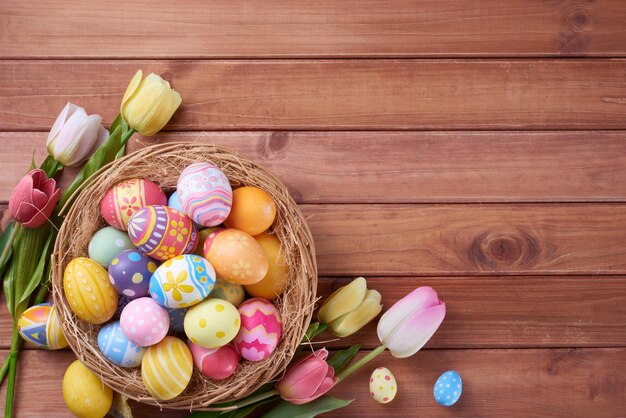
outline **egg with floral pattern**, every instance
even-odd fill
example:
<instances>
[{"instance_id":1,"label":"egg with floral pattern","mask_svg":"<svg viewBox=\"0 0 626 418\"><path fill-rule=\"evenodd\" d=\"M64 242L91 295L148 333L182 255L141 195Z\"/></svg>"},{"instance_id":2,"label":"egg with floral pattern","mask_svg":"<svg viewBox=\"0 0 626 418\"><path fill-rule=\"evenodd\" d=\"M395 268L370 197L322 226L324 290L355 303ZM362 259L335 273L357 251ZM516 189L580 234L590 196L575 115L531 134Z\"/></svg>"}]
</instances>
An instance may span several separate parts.
<instances>
[{"instance_id":1,"label":"egg with floral pattern","mask_svg":"<svg viewBox=\"0 0 626 418\"><path fill-rule=\"evenodd\" d=\"M372 372L369 384L370 394L375 401L384 404L391 402L395 397L397 393L397 383L394 375L387 367L379 367Z\"/></svg>"},{"instance_id":2,"label":"egg with floral pattern","mask_svg":"<svg viewBox=\"0 0 626 418\"><path fill-rule=\"evenodd\" d=\"M53 350L61 349L69 346L61 329L56 307L50 303L43 303L30 307L24 311L18 320L17 324L17 328L20 335L24 340L38 347Z\"/></svg>"},{"instance_id":3,"label":"egg with floral pattern","mask_svg":"<svg viewBox=\"0 0 626 418\"><path fill-rule=\"evenodd\" d=\"M208 227L219 225L228 217L232 204L232 189L228 179L220 169L212 164L203 162L199 162L190 165L183 170L177 182L177 194L185 213L189 215L196 223Z\"/></svg>"},{"instance_id":4,"label":"egg with floral pattern","mask_svg":"<svg viewBox=\"0 0 626 418\"><path fill-rule=\"evenodd\" d=\"M110 281L120 295L121 294L132 299L149 295L149 282L152 275L157 270L157 265L154 260L142 254L137 250L125 250L116 255L111 262L108 269L109 277Z\"/></svg>"},{"instance_id":5,"label":"egg with floral pattern","mask_svg":"<svg viewBox=\"0 0 626 418\"><path fill-rule=\"evenodd\" d=\"M168 202L165 194L158 185L150 181L141 179L131 179L117 184L106 192L101 203L101 213L106 222L111 226L115 228L123 231L127 230L128 223L132 215L138 210L149 205L164 205Z\"/></svg>"},{"instance_id":6,"label":"egg with floral pattern","mask_svg":"<svg viewBox=\"0 0 626 418\"><path fill-rule=\"evenodd\" d=\"M218 276L216 279L215 286L210 297L225 300L237 307L244 301L245 297L245 292L243 286L237 284L231 283Z\"/></svg>"},{"instance_id":7,"label":"egg with floral pattern","mask_svg":"<svg viewBox=\"0 0 626 418\"><path fill-rule=\"evenodd\" d=\"M184 324L185 333L192 342L204 348L215 348L223 346L227 344L233 340L239 331L241 323L239 313L236 307L229 303L220 299L209 298L189 309L185 317Z\"/></svg>"},{"instance_id":8,"label":"egg with floral pattern","mask_svg":"<svg viewBox=\"0 0 626 418\"><path fill-rule=\"evenodd\" d=\"M140 365L146 349L130 341L123 333L119 321L115 321L106 325L100 329L97 340L99 349L106 358L111 362L122 367L136 367Z\"/></svg>"},{"instance_id":9,"label":"egg with floral pattern","mask_svg":"<svg viewBox=\"0 0 626 418\"><path fill-rule=\"evenodd\" d=\"M251 361L260 361L268 358L277 346L282 334L282 323L279 311L272 303L266 300L258 298L254 298L246 301L240 305L238 309L241 319L241 328L234 341L234 346L244 359Z\"/></svg>"},{"instance_id":10,"label":"egg with floral pattern","mask_svg":"<svg viewBox=\"0 0 626 418\"><path fill-rule=\"evenodd\" d=\"M176 257L165 262L155 271L150 280L150 294L155 301L166 308L184 308L197 304L206 298L212 291L215 284L216 274L211 264L204 258L194 254L190 255L186 254Z\"/></svg>"},{"instance_id":11,"label":"egg with floral pattern","mask_svg":"<svg viewBox=\"0 0 626 418\"><path fill-rule=\"evenodd\" d=\"M204 253L206 258L213 266L217 274L221 277L230 282L242 285L246 285L256 283L262 280L268 272L269 265L267 257L259 243L251 236L244 232L232 228L230 229L220 229L213 232L208 236L204 244Z\"/></svg>"},{"instance_id":12,"label":"egg with floral pattern","mask_svg":"<svg viewBox=\"0 0 626 418\"><path fill-rule=\"evenodd\" d=\"M175 209L160 205L153 205L140 209L134 213L128 224L129 237L140 252L156 260L163 261L185 254L193 252L197 243L197 232L189 217Z\"/></svg>"}]
</instances>

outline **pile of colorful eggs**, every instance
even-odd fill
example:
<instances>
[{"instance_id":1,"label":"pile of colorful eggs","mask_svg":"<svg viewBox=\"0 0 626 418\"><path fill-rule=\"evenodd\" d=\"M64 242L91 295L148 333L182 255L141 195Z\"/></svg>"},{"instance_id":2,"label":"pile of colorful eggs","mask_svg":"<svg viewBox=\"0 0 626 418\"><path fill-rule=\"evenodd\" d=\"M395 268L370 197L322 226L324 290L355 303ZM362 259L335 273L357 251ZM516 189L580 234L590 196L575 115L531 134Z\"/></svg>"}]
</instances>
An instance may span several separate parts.
<instances>
[{"instance_id":1,"label":"pile of colorful eggs","mask_svg":"<svg viewBox=\"0 0 626 418\"><path fill-rule=\"evenodd\" d=\"M169 400L182 393L190 381L194 366L205 376L214 380L226 379L235 372L241 360L256 362L268 358L278 345L282 334L281 314L272 302L280 295L287 283L288 271L278 238L268 231L276 219L276 205L268 193L256 187L242 187L232 190L229 180L220 169L209 163L195 163L184 169L179 177L176 191L168 197L157 184L142 178L121 182L107 191L101 203L101 213L108 226L96 232L89 243L88 256L70 260L64 272L63 287L68 304L78 318L92 324L104 324L98 333L98 348L108 361L122 367L141 367L142 380L150 394L158 400Z\"/></svg>"}]
</instances>

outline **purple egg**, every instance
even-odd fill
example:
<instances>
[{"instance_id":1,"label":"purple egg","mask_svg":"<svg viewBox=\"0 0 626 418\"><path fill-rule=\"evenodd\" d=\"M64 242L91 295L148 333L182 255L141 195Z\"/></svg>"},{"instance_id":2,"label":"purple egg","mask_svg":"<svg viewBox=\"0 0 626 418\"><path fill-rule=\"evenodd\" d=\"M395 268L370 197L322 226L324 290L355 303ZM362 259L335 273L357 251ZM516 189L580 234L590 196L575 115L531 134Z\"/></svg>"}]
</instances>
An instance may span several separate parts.
<instances>
[{"instance_id":1,"label":"purple egg","mask_svg":"<svg viewBox=\"0 0 626 418\"><path fill-rule=\"evenodd\" d=\"M154 260L144 255L136 249L121 251L111 262L108 269L109 278L118 293L127 297L133 299L149 295L149 284L152 274L158 266Z\"/></svg>"}]
</instances>

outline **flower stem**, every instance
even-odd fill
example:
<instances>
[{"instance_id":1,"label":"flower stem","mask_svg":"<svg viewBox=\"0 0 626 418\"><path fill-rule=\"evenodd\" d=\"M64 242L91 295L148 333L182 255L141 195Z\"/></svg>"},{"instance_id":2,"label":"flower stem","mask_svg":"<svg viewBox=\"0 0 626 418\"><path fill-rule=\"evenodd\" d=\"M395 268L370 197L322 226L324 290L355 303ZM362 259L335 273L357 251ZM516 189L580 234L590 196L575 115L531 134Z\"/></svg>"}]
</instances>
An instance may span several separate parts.
<instances>
[{"instance_id":1,"label":"flower stem","mask_svg":"<svg viewBox=\"0 0 626 418\"><path fill-rule=\"evenodd\" d=\"M126 146L125 145L131 137L132 135L136 133L136 131L134 128L130 128L123 137L122 136L121 143L122 147Z\"/></svg>"},{"instance_id":2,"label":"flower stem","mask_svg":"<svg viewBox=\"0 0 626 418\"><path fill-rule=\"evenodd\" d=\"M0 370L0 385L1 385L9 369L10 361L10 356L7 356L4 360L4 362L1 369Z\"/></svg>"},{"instance_id":3,"label":"flower stem","mask_svg":"<svg viewBox=\"0 0 626 418\"><path fill-rule=\"evenodd\" d=\"M363 366L385 351L386 347L385 345L382 345L371 351L352 365L341 372L337 376L339 381L343 380Z\"/></svg>"},{"instance_id":4,"label":"flower stem","mask_svg":"<svg viewBox=\"0 0 626 418\"><path fill-rule=\"evenodd\" d=\"M5 412L5 418L12 418L13 414L13 403L15 390L16 376L16 371L19 348L21 341L16 325L14 325L11 343L11 349L9 355L9 377L6 395Z\"/></svg>"},{"instance_id":5,"label":"flower stem","mask_svg":"<svg viewBox=\"0 0 626 418\"><path fill-rule=\"evenodd\" d=\"M21 224L18 222L14 222L12 230L10 235L0 255L0 266L4 265L10 254L12 249L13 243L17 235L21 228Z\"/></svg>"}]
</instances>

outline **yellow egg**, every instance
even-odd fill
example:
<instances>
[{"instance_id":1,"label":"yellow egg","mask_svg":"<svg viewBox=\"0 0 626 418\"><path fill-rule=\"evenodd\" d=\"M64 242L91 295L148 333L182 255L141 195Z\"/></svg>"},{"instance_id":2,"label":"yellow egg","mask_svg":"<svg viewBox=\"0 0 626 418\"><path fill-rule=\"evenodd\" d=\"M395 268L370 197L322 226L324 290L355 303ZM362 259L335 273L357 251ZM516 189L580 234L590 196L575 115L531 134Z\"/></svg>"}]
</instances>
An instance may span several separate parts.
<instances>
[{"instance_id":1,"label":"yellow egg","mask_svg":"<svg viewBox=\"0 0 626 418\"><path fill-rule=\"evenodd\" d=\"M142 379L146 387L152 396L158 400L169 400L174 398L182 393L190 382L193 370L193 361L191 352L185 343L176 337L168 336L157 344L148 347L143 357L141 367Z\"/></svg>"},{"instance_id":2,"label":"yellow egg","mask_svg":"<svg viewBox=\"0 0 626 418\"><path fill-rule=\"evenodd\" d=\"M185 316L184 323L184 327L185 333L193 343L205 348L217 348L227 344L234 339L239 331L241 324L240 315L237 309L229 302L219 299L210 298L190 308Z\"/></svg>"},{"instance_id":3,"label":"yellow egg","mask_svg":"<svg viewBox=\"0 0 626 418\"><path fill-rule=\"evenodd\" d=\"M391 402L395 397L397 393L397 384L394 376L388 368L380 367L373 371L370 380L369 387L372 398L378 402L383 404Z\"/></svg>"},{"instance_id":4,"label":"yellow egg","mask_svg":"<svg viewBox=\"0 0 626 418\"><path fill-rule=\"evenodd\" d=\"M194 254L204 257L204 244L209 235L213 232L217 230L223 228L215 227L210 227L200 230L198 233L198 240L196 248L194 252Z\"/></svg>"},{"instance_id":5,"label":"yellow egg","mask_svg":"<svg viewBox=\"0 0 626 418\"><path fill-rule=\"evenodd\" d=\"M252 284L258 282L264 278L268 270L268 259L259 243L250 235L242 231L230 228L231 229L219 229L209 234L204 244L204 253L205 257L211 264L219 276L230 282L243 285Z\"/></svg>"},{"instance_id":6,"label":"yellow egg","mask_svg":"<svg viewBox=\"0 0 626 418\"><path fill-rule=\"evenodd\" d=\"M63 396L65 403L72 413L81 418L101 418L106 416L112 404L113 394L111 389L103 384L101 380L97 376L78 360L75 360L67 369L64 375L62 385Z\"/></svg>"},{"instance_id":7,"label":"yellow egg","mask_svg":"<svg viewBox=\"0 0 626 418\"><path fill-rule=\"evenodd\" d=\"M227 301L236 307L238 307L242 303L245 298L245 294L244 287L240 285L229 282L220 277L217 277L214 288L210 295L211 298L215 298L220 299Z\"/></svg>"},{"instance_id":8,"label":"yellow egg","mask_svg":"<svg viewBox=\"0 0 626 418\"><path fill-rule=\"evenodd\" d=\"M118 295L109 280L107 271L99 264L95 261L88 258L81 257L71 260L64 271L64 293L73 312L81 319L89 323L96 324L100 324L106 322L115 314L118 304Z\"/></svg>"},{"instance_id":9,"label":"yellow egg","mask_svg":"<svg viewBox=\"0 0 626 418\"><path fill-rule=\"evenodd\" d=\"M274 235L264 233L254 237L261 246L268 259L269 268L267 273L263 279L256 283L245 286L247 292L253 296L263 298L268 300L272 300L279 296L284 289L287 283L288 273L288 268L285 261L285 255L281 248L281 244L278 238Z\"/></svg>"},{"instance_id":10,"label":"yellow egg","mask_svg":"<svg viewBox=\"0 0 626 418\"><path fill-rule=\"evenodd\" d=\"M267 230L272 224L276 216L276 206L271 196L263 190L256 187L248 186L250 187L241 187L233 191L233 198L232 207L229 216L224 222L227 227L241 230L251 235L257 235Z\"/></svg>"}]
</instances>

